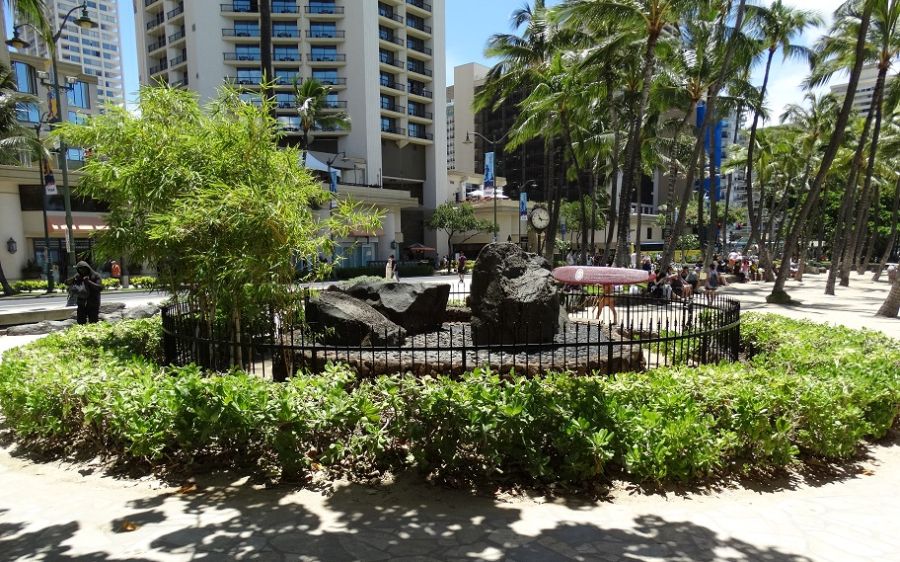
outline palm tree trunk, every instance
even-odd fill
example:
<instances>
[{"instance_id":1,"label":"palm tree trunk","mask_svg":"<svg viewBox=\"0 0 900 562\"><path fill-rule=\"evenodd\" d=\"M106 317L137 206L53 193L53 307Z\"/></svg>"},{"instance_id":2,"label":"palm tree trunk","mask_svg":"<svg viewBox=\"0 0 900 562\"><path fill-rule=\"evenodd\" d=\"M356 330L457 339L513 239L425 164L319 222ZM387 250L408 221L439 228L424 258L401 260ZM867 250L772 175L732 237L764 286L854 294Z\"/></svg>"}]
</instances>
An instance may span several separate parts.
<instances>
[{"instance_id":1,"label":"palm tree trunk","mask_svg":"<svg viewBox=\"0 0 900 562\"><path fill-rule=\"evenodd\" d=\"M620 146L621 138L618 115L613 106L614 93L614 88L611 83L607 83L607 102L610 114L610 123L613 130L613 149L611 161L610 176L611 185L609 202L606 243L604 251L604 261L608 264L612 265L612 260L609 259L610 250L616 227L618 211L617 204L619 181Z\"/></svg>"},{"instance_id":2,"label":"palm tree trunk","mask_svg":"<svg viewBox=\"0 0 900 562\"><path fill-rule=\"evenodd\" d=\"M656 64L656 56L655 51L659 37L659 32L651 30L646 43L643 59L641 93L632 124L631 133L631 138L626 148L625 164L623 174L623 192L633 193L637 181L639 181L641 149L644 116L649 105L649 98L653 76ZM629 196L626 212L626 227L619 230L618 243L618 250L624 254L627 250L628 237L630 230L630 198ZM620 209L620 224L622 224L622 209Z\"/></svg>"},{"instance_id":3,"label":"palm tree trunk","mask_svg":"<svg viewBox=\"0 0 900 562\"><path fill-rule=\"evenodd\" d=\"M554 206L558 208L554 203L558 199L557 194L558 191L553 171L554 153L553 155L554 143L550 140L546 140L544 154L545 185L547 185L547 195L548 209L550 216L550 222L547 229L544 233L545 237L544 256L552 267L555 250L556 232L558 225L558 219L559 215L558 211L554 211Z\"/></svg>"},{"instance_id":4,"label":"palm tree trunk","mask_svg":"<svg viewBox=\"0 0 900 562\"><path fill-rule=\"evenodd\" d=\"M891 290L876 315L891 318L897 318L900 311L900 275L893 284Z\"/></svg>"},{"instance_id":5,"label":"palm tree trunk","mask_svg":"<svg viewBox=\"0 0 900 562\"><path fill-rule=\"evenodd\" d=\"M2 265L0 265L0 287L2 287L3 295L8 296L15 294L15 292L9 282L3 270Z\"/></svg>"},{"instance_id":6,"label":"palm tree trunk","mask_svg":"<svg viewBox=\"0 0 900 562\"><path fill-rule=\"evenodd\" d=\"M619 206L618 213L617 245L616 250L616 264L620 267L626 267L629 261L628 241L630 236L631 212L631 202L634 190L634 184L625 182L625 171L623 168L623 177L620 188ZM629 129L628 139L625 150L627 154L630 150L630 145L634 139L633 133ZM627 159L624 165L627 166Z\"/></svg>"},{"instance_id":7,"label":"palm tree trunk","mask_svg":"<svg viewBox=\"0 0 900 562\"><path fill-rule=\"evenodd\" d=\"M797 222L793 227L786 241L785 250L779 272L774 284L772 292L766 299L770 302L786 302L790 300L784 289L790 264L790 254L787 253L795 246L813 208L817 206L823 184L846 134L846 129L865 59L866 40L874 6L874 2L865 2L858 30L857 44L855 50L855 60L843 105L813 184L803 206Z\"/></svg>"},{"instance_id":8,"label":"palm tree trunk","mask_svg":"<svg viewBox=\"0 0 900 562\"><path fill-rule=\"evenodd\" d=\"M891 255L893 248L897 241L898 231L898 220L900 220L900 175L895 185L895 197L893 203L891 225L891 229L886 246L879 264L873 277L873 281L878 281Z\"/></svg>"},{"instance_id":9,"label":"palm tree trunk","mask_svg":"<svg viewBox=\"0 0 900 562\"><path fill-rule=\"evenodd\" d=\"M754 213L753 190L753 172L755 148L758 128L762 106L765 100L771 67L776 50L770 47L768 55L763 83L761 90L760 106L754 111L754 119L751 128L748 149L746 173L745 183L748 200L748 211L750 223L750 233L748 238L747 247L751 244L754 237L758 235L759 224Z\"/></svg>"},{"instance_id":10,"label":"palm tree trunk","mask_svg":"<svg viewBox=\"0 0 900 562\"><path fill-rule=\"evenodd\" d=\"M841 265L841 286L848 286L851 269L859 252L859 242L864 237L863 232L867 222L871 191L878 146L881 131L882 117L881 106L887 71L887 67L879 70L873 97L873 106L875 115L874 126L869 151L869 157L866 172L865 181L860 199L854 228L845 249L845 257ZM874 111L869 110L869 118Z\"/></svg>"}]
</instances>

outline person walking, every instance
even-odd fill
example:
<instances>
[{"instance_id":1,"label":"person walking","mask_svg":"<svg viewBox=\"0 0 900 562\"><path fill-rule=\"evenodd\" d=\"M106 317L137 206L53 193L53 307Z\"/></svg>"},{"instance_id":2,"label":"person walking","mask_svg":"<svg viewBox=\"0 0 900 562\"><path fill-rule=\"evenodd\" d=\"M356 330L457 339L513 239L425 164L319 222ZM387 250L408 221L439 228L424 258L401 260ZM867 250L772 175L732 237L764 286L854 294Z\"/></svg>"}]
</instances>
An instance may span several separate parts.
<instances>
[{"instance_id":1,"label":"person walking","mask_svg":"<svg viewBox=\"0 0 900 562\"><path fill-rule=\"evenodd\" d=\"M110 267L110 271L112 279L119 280L121 277L121 266L117 261L113 260Z\"/></svg>"},{"instance_id":2,"label":"person walking","mask_svg":"<svg viewBox=\"0 0 900 562\"><path fill-rule=\"evenodd\" d=\"M612 318L611 326L617 324L617 311L615 307L615 303L614 286L610 284L604 284L602 287L602 293L597 299L596 318L600 321L604 307L605 308L609 308Z\"/></svg>"},{"instance_id":3,"label":"person walking","mask_svg":"<svg viewBox=\"0 0 900 562\"><path fill-rule=\"evenodd\" d=\"M458 268L459 280L460 284L464 284L464 280L465 276L467 259L464 253L460 253L458 263Z\"/></svg>"},{"instance_id":4,"label":"person walking","mask_svg":"<svg viewBox=\"0 0 900 562\"><path fill-rule=\"evenodd\" d=\"M395 260L392 254L388 259L385 269L385 279L390 280L388 281L394 280L395 275L396 265Z\"/></svg>"},{"instance_id":5,"label":"person walking","mask_svg":"<svg viewBox=\"0 0 900 562\"><path fill-rule=\"evenodd\" d=\"M708 302L711 303L714 296L721 283L720 282L720 275L714 262L710 264L710 266L707 275L705 288Z\"/></svg>"},{"instance_id":6,"label":"person walking","mask_svg":"<svg viewBox=\"0 0 900 562\"><path fill-rule=\"evenodd\" d=\"M86 261L81 261L76 264L76 275L66 281L69 293L75 296L77 307L76 318L79 325L99 322L99 312L101 300L102 282L100 275L90 267Z\"/></svg>"}]
</instances>

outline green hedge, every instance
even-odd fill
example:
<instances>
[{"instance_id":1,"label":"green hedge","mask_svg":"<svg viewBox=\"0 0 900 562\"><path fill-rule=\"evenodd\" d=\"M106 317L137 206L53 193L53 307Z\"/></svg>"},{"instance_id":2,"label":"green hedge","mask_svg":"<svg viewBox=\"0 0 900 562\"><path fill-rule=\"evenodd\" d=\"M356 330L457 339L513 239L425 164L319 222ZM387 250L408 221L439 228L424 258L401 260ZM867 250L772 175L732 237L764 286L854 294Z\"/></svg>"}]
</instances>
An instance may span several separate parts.
<instances>
[{"instance_id":1,"label":"green hedge","mask_svg":"<svg viewBox=\"0 0 900 562\"><path fill-rule=\"evenodd\" d=\"M48 283L44 280L21 280L12 283L13 290L17 292L46 292L48 288Z\"/></svg>"},{"instance_id":2,"label":"green hedge","mask_svg":"<svg viewBox=\"0 0 900 562\"><path fill-rule=\"evenodd\" d=\"M865 439L882 437L895 422L900 408L900 343L881 335L790 320L781 317L746 314L743 329L744 344L755 356L745 363L667 369L610 377L576 377L564 374L529 379L477 370L459 379L395 376L360 382L340 365L319 376L298 376L281 385L241 373L208 376L195 367L159 368L159 319L79 327L7 353L0 367L0 410L19 439L64 451L92 447L124 458L158 464L199 461L267 470L274 475L298 475L321 467L341 474L413 468L446 482L497 481L519 484L550 483L587 484L614 474L639 481L683 481L790 465L806 458L843 459L855 455Z\"/></svg>"}]
</instances>

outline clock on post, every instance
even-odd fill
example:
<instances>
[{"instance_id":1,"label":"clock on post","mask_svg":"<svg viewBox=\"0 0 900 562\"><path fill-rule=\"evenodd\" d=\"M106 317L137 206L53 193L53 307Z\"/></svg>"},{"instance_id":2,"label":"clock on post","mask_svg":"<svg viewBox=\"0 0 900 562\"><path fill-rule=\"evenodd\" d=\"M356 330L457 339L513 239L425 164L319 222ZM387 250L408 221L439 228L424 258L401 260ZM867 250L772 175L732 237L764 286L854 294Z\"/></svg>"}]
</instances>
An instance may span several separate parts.
<instances>
[{"instance_id":1,"label":"clock on post","mask_svg":"<svg viewBox=\"0 0 900 562\"><path fill-rule=\"evenodd\" d=\"M548 210L545 207L537 206L534 207L529 216L529 221L533 229L539 232L542 232L547 229L550 223L550 215Z\"/></svg>"}]
</instances>

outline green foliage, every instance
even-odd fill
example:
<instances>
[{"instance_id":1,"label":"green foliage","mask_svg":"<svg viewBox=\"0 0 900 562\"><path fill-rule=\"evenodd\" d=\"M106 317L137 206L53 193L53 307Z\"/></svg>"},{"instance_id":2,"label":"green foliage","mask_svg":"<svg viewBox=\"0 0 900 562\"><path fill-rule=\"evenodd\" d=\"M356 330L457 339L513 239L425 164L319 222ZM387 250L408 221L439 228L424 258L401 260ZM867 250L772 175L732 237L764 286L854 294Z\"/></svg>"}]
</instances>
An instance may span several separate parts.
<instances>
[{"instance_id":1,"label":"green foliage","mask_svg":"<svg viewBox=\"0 0 900 562\"><path fill-rule=\"evenodd\" d=\"M47 282L43 280L21 280L12 283L13 289L17 292L45 292L48 288Z\"/></svg>"},{"instance_id":2,"label":"green foliage","mask_svg":"<svg viewBox=\"0 0 900 562\"><path fill-rule=\"evenodd\" d=\"M332 195L302 166L299 150L279 147L280 130L268 99L258 106L242 101L238 90L225 88L207 107L201 107L195 93L163 87L143 87L140 93L138 112L113 107L83 124L65 123L54 132L74 146L92 146L79 188L82 194L109 203L109 229L99 236L99 248L105 256L127 255L132 262L157 264L162 284L175 295L181 288L211 309L221 311L238 325L238 316L270 304L289 304L297 262L334 252L335 240L347 235L351 229L375 230L381 218L378 212L342 200L326 219L317 217L312 207L326 203Z\"/></svg>"},{"instance_id":3,"label":"green foliage","mask_svg":"<svg viewBox=\"0 0 900 562\"><path fill-rule=\"evenodd\" d=\"M158 282L157 278L150 276L136 276L130 278L130 284L137 287L147 289L156 289L158 286Z\"/></svg>"},{"instance_id":4,"label":"green foliage","mask_svg":"<svg viewBox=\"0 0 900 562\"><path fill-rule=\"evenodd\" d=\"M456 243L463 243L480 232L494 232L494 226L491 221L478 219L475 214L474 208L468 203L459 204L448 201L439 205L427 222L427 227L433 230L441 230L447 235L449 243L452 249L454 236L462 236L462 240L457 240Z\"/></svg>"},{"instance_id":5,"label":"green foliage","mask_svg":"<svg viewBox=\"0 0 900 562\"><path fill-rule=\"evenodd\" d=\"M384 280L385 267L373 266L371 267L345 267L335 268L331 271L334 277L341 280L351 280L357 278L376 278ZM399 269L399 274L401 278L406 277L426 277L434 274L434 266L425 264L400 264Z\"/></svg>"},{"instance_id":6,"label":"green foliage","mask_svg":"<svg viewBox=\"0 0 900 562\"><path fill-rule=\"evenodd\" d=\"M529 378L477 370L457 379L398 375L360 381L343 366L331 366L321 375L298 375L285 384L274 384L240 372L207 375L195 367L159 367L160 319L74 328L5 354L0 369L0 411L18 438L62 450L94 446L124 458L158 464L199 461L261 468L275 475L296 476L318 467L344 474L413 468L447 482L500 481L517 484L552 483L585 484L617 472L639 481L680 481L787 466L809 456L839 460L855 455L864 439L883 436L900 414L900 343L881 335L751 313L745 317L743 339L751 359L743 363L674 368L606 377L560 374Z\"/></svg>"},{"instance_id":7,"label":"green foliage","mask_svg":"<svg viewBox=\"0 0 900 562\"><path fill-rule=\"evenodd\" d=\"M101 282L104 290L115 290L121 288L119 279L111 278L104 278Z\"/></svg>"}]
</instances>

